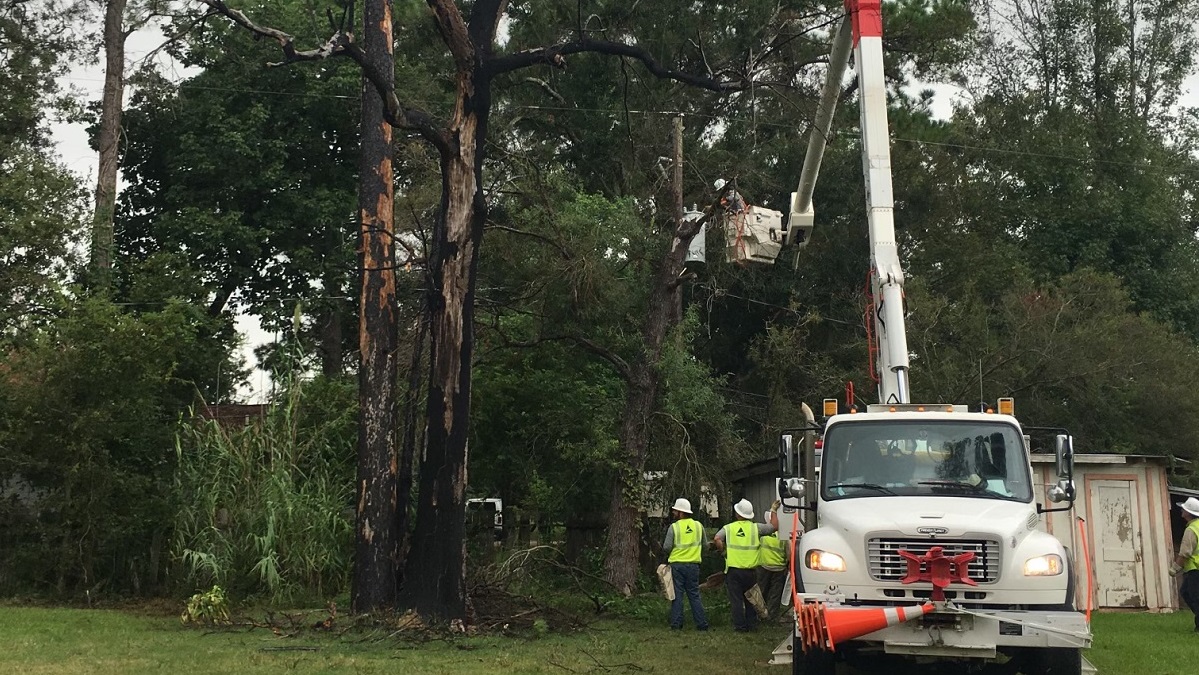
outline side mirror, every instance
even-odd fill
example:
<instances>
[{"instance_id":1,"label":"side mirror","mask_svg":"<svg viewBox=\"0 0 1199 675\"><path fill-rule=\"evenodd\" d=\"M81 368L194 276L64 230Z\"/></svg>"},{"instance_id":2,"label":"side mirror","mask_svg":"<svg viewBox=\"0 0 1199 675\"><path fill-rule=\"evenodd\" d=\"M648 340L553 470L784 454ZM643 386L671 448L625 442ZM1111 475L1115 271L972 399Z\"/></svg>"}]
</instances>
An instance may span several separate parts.
<instances>
[{"instance_id":1,"label":"side mirror","mask_svg":"<svg viewBox=\"0 0 1199 675\"><path fill-rule=\"evenodd\" d=\"M1074 453L1072 445L1072 437L1065 434L1058 434L1055 439L1055 451L1057 483L1049 488L1047 497L1053 503L1073 502L1076 494L1073 479Z\"/></svg>"},{"instance_id":2,"label":"side mirror","mask_svg":"<svg viewBox=\"0 0 1199 675\"><path fill-rule=\"evenodd\" d=\"M800 478L793 478L784 479L780 486L780 497L787 498L793 498L802 501L805 494L805 488L804 481Z\"/></svg>"},{"instance_id":3,"label":"side mirror","mask_svg":"<svg viewBox=\"0 0 1199 675\"><path fill-rule=\"evenodd\" d=\"M1072 480L1062 479L1056 484L1049 487L1047 495L1049 501L1054 503L1073 502L1075 498L1075 488Z\"/></svg>"},{"instance_id":4,"label":"side mirror","mask_svg":"<svg viewBox=\"0 0 1199 675\"><path fill-rule=\"evenodd\" d=\"M1058 434L1055 439L1056 474L1059 480L1064 479L1072 479L1073 475L1074 452L1072 446L1072 437L1065 434Z\"/></svg>"},{"instance_id":5,"label":"side mirror","mask_svg":"<svg viewBox=\"0 0 1199 675\"><path fill-rule=\"evenodd\" d=\"M796 457L793 449L794 439L791 434L782 434L780 438L779 458L780 464L780 476L784 478L797 475Z\"/></svg>"}]
</instances>

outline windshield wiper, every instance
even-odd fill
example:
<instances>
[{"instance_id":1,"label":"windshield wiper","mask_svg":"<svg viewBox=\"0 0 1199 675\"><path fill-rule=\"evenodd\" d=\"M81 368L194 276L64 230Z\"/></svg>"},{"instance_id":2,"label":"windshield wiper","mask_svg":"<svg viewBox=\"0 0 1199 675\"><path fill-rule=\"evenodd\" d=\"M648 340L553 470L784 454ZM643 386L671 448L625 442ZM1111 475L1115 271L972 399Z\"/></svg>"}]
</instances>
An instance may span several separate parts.
<instances>
[{"instance_id":1,"label":"windshield wiper","mask_svg":"<svg viewBox=\"0 0 1199 675\"><path fill-rule=\"evenodd\" d=\"M949 480L927 480L925 481L918 481L918 485L926 485L943 488L963 488L975 494L1002 498L1008 496L987 487L986 483L973 483L965 481Z\"/></svg>"},{"instance_id":2,"label":"windshield wiper","mask_svg":"<svg viewBox=\"0 0 1199 675\"><path fill-rule=\"evenodd\" d=\"M829 490L839 488L857 488L873 490L884 494L893 495L897 494L890 489L884 486L872 483L840 483L829 486L826 486L825 490Z\"/></svg>"}]
</instances>

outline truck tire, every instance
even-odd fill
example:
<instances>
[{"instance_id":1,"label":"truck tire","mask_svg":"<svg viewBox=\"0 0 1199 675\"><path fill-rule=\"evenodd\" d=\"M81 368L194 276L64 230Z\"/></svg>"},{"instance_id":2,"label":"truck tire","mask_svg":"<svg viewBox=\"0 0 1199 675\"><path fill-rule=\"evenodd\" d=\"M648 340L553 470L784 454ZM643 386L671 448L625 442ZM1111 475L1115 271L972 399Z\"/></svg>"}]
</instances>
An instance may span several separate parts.
<instances>
[{"instance_id":1,"label":"truck tire","mask_svg":"<svg viewBox=\"0 0 1199 675\"><path fill-rule=\"evenodd\" d=\"M836 663L834 653L822 650L814 650L807 653L793 652L792 659L792 675L836 675Z\"/></svg>"},{"instance_id":2,"label":"truck tire","mask_svg":"<svg viewBox=\"0 0 1199 675\"><path fill-rule=\"evenodd\" d=\"M1082 657L1081 650L1077 648L1046 648L1043 655L1043 663L1045 667L1043 671L1045 675L1082 675Z\"/></svg>"},{"instance_id":3,"label":"truck tire","mask_svg":"<svg viewBox=\"0 0 1199 675\"><path fill-rule=\"evenodd\" d=\"M1067 575L1067 590L1066 599L1063 608L1067 611L1077 611L1076 606L1076 589L1077 581L1075 571L1070 561L1073 559L1069 548L1067 546L1065 559L1066 567L1065 572Z\"/></svg>"}]
</instances>

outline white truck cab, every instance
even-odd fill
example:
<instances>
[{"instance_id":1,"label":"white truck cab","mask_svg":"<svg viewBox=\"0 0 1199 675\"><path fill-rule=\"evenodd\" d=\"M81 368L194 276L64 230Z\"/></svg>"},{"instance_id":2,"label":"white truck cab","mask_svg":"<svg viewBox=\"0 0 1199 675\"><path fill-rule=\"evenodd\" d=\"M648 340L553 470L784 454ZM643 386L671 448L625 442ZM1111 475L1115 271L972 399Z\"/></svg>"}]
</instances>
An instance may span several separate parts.
<instances>
[{"instance_id":1,"label":"white truck cab","mask_svg":"<svg viewBox=\"0 0 1199 675\"><path fill-rule=\"evenodd\" d=\"M837 661L862 662L886 653L911 659L962 660L965 666L1007 665L1012 673L1082 673L1081 649L1090 646L1091 635L1084 616L1074 608L1075 571L1061 541L1039 529L1041 514L1055 503L1072 501L1072 449L1068 435L1056 439L1060 482L1050 486L1033 485L1028 440L1014 416L989 412L965 412L966 405L908 405L870 406L867 412L834 415L807 431L822 441L818 468L814 443L799 440L794 432L784 434L782 493L787 503L813 513L814 521L796 542L796 572L802 579L802 600L843 608L910 607L932 602L936 608L915 620L892 625L835 646L837 652L793 653L794 672L832 674ZM939 563L948 574L937 578L932 569Z\"/></svg>"}]
</instances>

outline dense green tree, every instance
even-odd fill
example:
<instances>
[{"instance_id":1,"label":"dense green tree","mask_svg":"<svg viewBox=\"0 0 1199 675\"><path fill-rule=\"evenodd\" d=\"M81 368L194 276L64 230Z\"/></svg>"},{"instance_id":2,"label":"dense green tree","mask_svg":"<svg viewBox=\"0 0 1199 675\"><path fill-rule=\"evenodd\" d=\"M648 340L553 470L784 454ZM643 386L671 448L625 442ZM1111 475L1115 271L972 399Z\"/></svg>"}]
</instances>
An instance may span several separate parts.
<instances>
[{"instance_id":1,"label":"dense green tree","mask_svg":"<svg viewBox=\"0 0 1199 675\"><path fill-rule=\"evenodd\" d=\"M47 161L42 151L19 144L10 147L0 160L0 350L5 343L22 341L29 331L45 325L62 309L64 287L70 278L74 260L77 254L84 209L84 194L75 177L66 170Z\"/></svg>"},{"instance_id":2,"label":"dense green tree","mask_svg":"<svg viewBox=\"0 0 1199 675\"><path fill-rule=\"evenodd\" d=\"M3 585L9 590L22 588L63 592L104 590L139 593L157 589L164 578L166 545L171 517L169 498L176 420L199 397L215 401L218 386L229 388L229 378L217 385L215 364L227 359L226 350L211 336L229 328L211 320L197 307L177 301L150 312L131 313L102 299L75 302L66 314L19 349L8 350L0 383L0 476L5 476L4 531ZM232 364L224 365L226 373L236 372ZM198 379L197 372L215 376Z\"/></svg>"},{"instance_id":3,"label":"dense green tree","mask_svg":"<svg viewBox=\"0 0 1199 675\"><path fill-rule=\"evenodd\" d=\"M183 64L204 70L176 85L143 74L126 115L125 175L129 185L122 193L116 228L118 260L132 267L156 255L173 254L202 281L210 315L237 309L259 317L266 328L287 335L293 330L292 314L298 302L304 311L303 336L320 346L325 373L341 372L345 344L354 345L356 334L348 328L353 293L355 237L352 230L357 149L356 75L347 63L332 62L319 69L262 69L266 49L245 43L220 24L197 34L175 51ZM133 281L118 269L120 283L125 287Z\"/></svg>"},{"instance_id":4,"label":"dense green tree","mask_svg":"<svg viewBox=\"0 0 1199 675\"><path fill-rule=\"evenodd\" d=\"M45 323L57 310L65 282L69 281L73 257L80 248L78 238L83 194L72 175L49 158L48 115L64 105L54 84L54 77L62 72L68 58L74 53L69 33L63 29L72 15L68 7L46 2L32 3L13 3L0 7L0 345L20 338L23 332Z\"/></svg>"},{"instance_id":5,"label":"dense green tree","mask_svg":"<svg viewBox=\"0 0 1199 675\"><path fill-rule=\"evenodd\" d=\"M996 304L979 303L975 294L932 294L920 283L913 288L912 336L914 384L938 400L957 402L993 401L1000 396L1015 396L1018 414L1025 424L1068 427L1077 438L1081 452L1141 453L1193 457L1199 434L1199 397L1186 379L1178 377L1198 355L1190 337L1173 332L1147 314L1137 313L1116 277L1080 269L1049 286L1015 285L1005 288Z\"/></svg>"},{"instance_id":6,"label":"dense green tree","mask_svg":"<svg viewBox=\"0 0 1199 675\"><path fill-rule=\"evenodd\" d=\"M1017 246L1035 278L1047 282L1080 267L1111 272L1123 281L1137 310L1145 311L1194 337L1199 336L1199 247L1194 240L1199 221L1194 200L1199 173L1195 158L1195 128L1191 118L1176 108L1184 78L1193 69L1196 39L1193 2L1097 2L1085 5L1054 0L1016 0L994 6L991 19L1014 27L985 33L976 57L976 103L959 111L950 142L965 146L956 158L960 174L970 176L968 214L959 219L965 228L992 228L1001 247Z\"/></svg>"}]
</instances>

